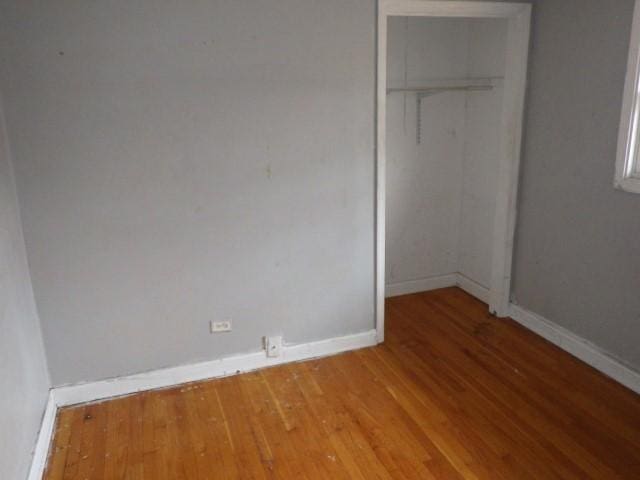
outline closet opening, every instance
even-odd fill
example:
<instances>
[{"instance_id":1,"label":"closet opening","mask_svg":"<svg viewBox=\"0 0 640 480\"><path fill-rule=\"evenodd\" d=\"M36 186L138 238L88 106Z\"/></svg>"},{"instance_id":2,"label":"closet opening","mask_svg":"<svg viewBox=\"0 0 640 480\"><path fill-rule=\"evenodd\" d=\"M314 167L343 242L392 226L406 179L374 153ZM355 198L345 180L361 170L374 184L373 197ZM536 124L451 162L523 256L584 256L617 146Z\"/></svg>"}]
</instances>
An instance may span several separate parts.
<instances>
[{"instance_id":1,"label":"closet opening","mask_svg":"<svg viewBox=\"0 0 640 480\"><path fill-rule=\"evenodd\" d=\"M377 98L376 321L379 342L384 339L384 298L456 285L488 304L491 312L501 316L508 315L513 239L529 33L530 8L527 4L398 0L381 0L379 5Z\"/></svg>"}]
</instances>

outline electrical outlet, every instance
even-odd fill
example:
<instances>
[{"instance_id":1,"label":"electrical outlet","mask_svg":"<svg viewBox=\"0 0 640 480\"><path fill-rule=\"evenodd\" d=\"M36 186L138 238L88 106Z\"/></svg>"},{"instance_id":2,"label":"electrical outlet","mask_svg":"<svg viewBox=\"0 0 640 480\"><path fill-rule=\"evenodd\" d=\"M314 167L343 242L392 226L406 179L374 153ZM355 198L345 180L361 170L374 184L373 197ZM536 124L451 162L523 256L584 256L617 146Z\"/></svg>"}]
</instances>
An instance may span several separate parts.
<instances>
[{"instance_id":1,"label":"electrical outlet","mask_svg":"<svg viewBox=\"0 0 640 480\"><path fill-rule=\"evenodd\" d=\"M210 329L211 333L231 332L232 328L232 321L230 320L226 320L222 321L211 321L210 324Z\"/></svg>"},{"instance_id":2,"label":"electrical outlet","mask_svg":"<svg viewBox=\"0 0 640 480\"><path fill-rule=\"evenodd\" d=\"M282 350L282 336L271 336L269 337L265 337L265 345L266 353L267 357L280 357Z\"/></svg>"}]
</instances>

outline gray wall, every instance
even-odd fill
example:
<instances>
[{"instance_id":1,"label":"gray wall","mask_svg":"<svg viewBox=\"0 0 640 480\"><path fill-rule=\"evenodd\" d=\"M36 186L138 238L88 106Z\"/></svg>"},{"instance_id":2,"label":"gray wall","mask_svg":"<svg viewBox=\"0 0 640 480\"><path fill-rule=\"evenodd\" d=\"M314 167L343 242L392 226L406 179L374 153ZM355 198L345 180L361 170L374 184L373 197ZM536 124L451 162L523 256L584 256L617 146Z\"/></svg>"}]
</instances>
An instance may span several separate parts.
<instances>
[{"instance_id":1,"label":"gray wall","mask_svg":"<svg viewBox=\"0 0 640 480\"><path fill-rule=\"evenodd\" d=\"M370 329L373 325L373 195L374 1L294 1L92 2L70 1L62 4L0 1L0 49L5 61L0 84L5 91L28 252L54 384L96 379L257 349L262 335L283 331L288 342L299 342ZM635 367L640 367L639 334L640 286L640 197L612 190L613 163L633 0L536 1L514 277L514 297L520 304L582 335ZM218 336L208 335L208 320L229 317L234 319L234 333Z\"/></svg>"},{"instance_id":2,"label":"gray wall","mask_svg":"<svg viewBox=\"0 0 640 480\"><path fill-rule=\"evenodd\" d=\"M2 109L0 104L0 413L0 479L26 479L49 388L49 380L38 319L29 277L18 209L13 172L11 167L9 146L6 137Z\"/></svg>"},{"instance_id":3,"label":"gray wall","mask_svg":"<svg viewBox=\"0 0 640 480\"><path fill-rule=\"evenodd\" d=\"M615 190L612 186L618 127L634 0L540 0L535 6L521 191L514 272L514 295L518 303L586 338L640 370L640 200L640 196Z\"/></svg>"},{"instance_id":4,"label":"gray wall","mask_svg":"<svg viewBox=\"0 0 640 480\"><path fill-rule=\"evenodd\" d=\"M17 177L29 260L54 384L99 379L261 349L261 336L283 332L285 341L297 343L373 329L373 162L375 4L369 0L270 1L233 0L174 2L141 1L77 2L12 1L3 3L5 73L0 80L7 96L7 118L15 149ZM209 335L209 320L233 318L233 333Z\"/></svg>"}]
</instances>

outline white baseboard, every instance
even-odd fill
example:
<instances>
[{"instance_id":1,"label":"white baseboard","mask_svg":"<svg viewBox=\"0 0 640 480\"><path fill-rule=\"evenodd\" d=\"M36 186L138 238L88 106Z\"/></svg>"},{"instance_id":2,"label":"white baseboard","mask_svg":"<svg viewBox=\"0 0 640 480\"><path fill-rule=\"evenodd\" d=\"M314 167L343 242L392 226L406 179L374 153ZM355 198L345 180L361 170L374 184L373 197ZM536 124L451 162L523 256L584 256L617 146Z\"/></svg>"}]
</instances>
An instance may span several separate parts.
<instances>
[{"instance_id":1,"label":"white baseboard","mask_svg":"<svg viewBox=\"0 0 640 480\"><path fill-rule=\"evenodd\" d=\"M371 346L377 343L375 329L366 332L296 345L286 345L281 356L276 358L268 358L263 351L255 352L206 362L159 370L107 380L53 388L50 393L37 441L28 480L40 480L43 475L55 424L57 407L95 401L123 395L195 381L225 376L290 362L300 361ZM510 315L514 320L632 390L640 394L640 373L632 370L584 339L561 327L517 305L510 304ZM425 290L457 285L482 300L485 289L461 275L446 276L447 283L443 285L445 279L438 277L440 285ZM425 291L423 283L418 291Z\"/></svg>"},{"instance_id":2,"label":"white baseboard","mask_svg":"<svg viewBox=\"0 0 640 480\"><path fill-rule=\"evenodd\" d=\"M450 274L442 275L421 279L401 282L385 285L385 297L387 298L415 293L453 286L457 285L457 275L454 273Z\"/></svg>"},{"instance_id":3,"label":"white baseboard","mask_svg":"<svg viewBox=\"0 0 640 480\"><path fill-rule=\"evenodd\" d=\"M483 286L466 276L460 273L452 273L443 275L408 281L385 285L385 297L387 298L432 290L454 286L458 286L468 293L486 303L488 303L489 297L489 289Z\"/></svg>"},{"instance_id":4,"label":"white baseboard","mask_svg":"<svg viewBox=\"0 0 640 480\"><path fill-rule=\"evenodd\" d=\"M41 480L43 476L46 465L56 419L56 415L57 407L54 400L52 392L50 391L42 419L41 426L36 442L35 448L33 454L31 467L28 476L28 480Z\"/></svg>"},{"instance_id":5,"label":"white baseboard","mask_svg":"<svg viewBox=\"0 0 640 480\"><path fill-rule=\"evenodd\" d=\"M510 307L510 315L515 321L581 360L640 395L640 372L635 371L626 366L609 354L605 352L585 339L554 323L538 315L512 303Z\"/></svg>"},{"instance_id":6,"label":"white baseboard","mask_svg":"<svg viewBox=\"0 0 640 480\"><path fill-rule=\"evenodd\" d=\"M460 273L456 273L456 285L463 290L485 303L489 303L489 289L480 284L466 276Z\"/></svg>"},{"instance_id":7,"label":"white baseboard","mask_svg":"<svg viewBox=\"0 0 640 480\"><path fill-rule=\"evenodd\" d=\"M178 385L184 383L231 375L286 363L305 360L376 345L377 341L375 329L366 332L296 345L285 345L280 357L268 358L264 351L255 352L194 364L159 370L101 381L58 387L51 389L43 417L34 452L28 480L41 480L45 470L55 425L57 409L65 406L96 401L137 392Z\"/></svg>"},{"instance_id":8,"label":"white baseboard","mask_svg":"<svg viewBox=\"0 0 640 480\"><path fill-rule=\"evenodd\" d=\"M255 352L188 365L158 370L106 380L74 385L57 387L52 390L55 403L58 407L95 401L138 392L177 385L184 383L226 376L290 362L305 360L375 345L377 342L375 329L366 332L296 345L284 345L281 357L268 358L264 351Z\"/></svg>"}]
</instances>

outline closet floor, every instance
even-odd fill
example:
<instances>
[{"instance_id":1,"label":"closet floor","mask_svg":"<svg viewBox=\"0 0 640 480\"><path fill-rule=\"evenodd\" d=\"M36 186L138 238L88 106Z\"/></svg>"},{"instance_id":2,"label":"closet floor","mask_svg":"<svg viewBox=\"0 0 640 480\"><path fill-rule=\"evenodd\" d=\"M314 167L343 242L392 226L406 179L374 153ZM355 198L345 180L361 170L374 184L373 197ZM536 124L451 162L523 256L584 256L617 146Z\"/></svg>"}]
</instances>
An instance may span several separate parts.
<instances>
[{"instance_id":1,"label":"closet floor","mask_svg":"<svg viewBox=\"0 0 640 480\"><path fill-rule=\"evenodd\" d=\"M640 397L510 320L492 317L483 304L456 287L388 299L386 344L316 360L275 367L237 376L188 384L60 410L45 478L49 480L72 479L319 479L536 479L640 479Z\"/></svg>"}]
</instances>

